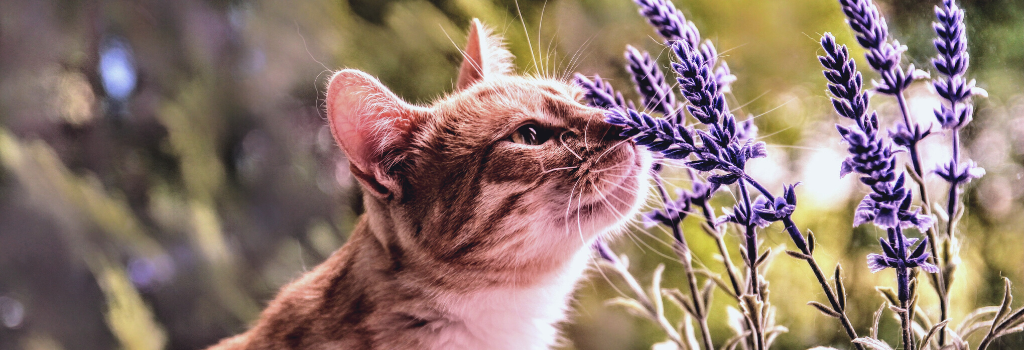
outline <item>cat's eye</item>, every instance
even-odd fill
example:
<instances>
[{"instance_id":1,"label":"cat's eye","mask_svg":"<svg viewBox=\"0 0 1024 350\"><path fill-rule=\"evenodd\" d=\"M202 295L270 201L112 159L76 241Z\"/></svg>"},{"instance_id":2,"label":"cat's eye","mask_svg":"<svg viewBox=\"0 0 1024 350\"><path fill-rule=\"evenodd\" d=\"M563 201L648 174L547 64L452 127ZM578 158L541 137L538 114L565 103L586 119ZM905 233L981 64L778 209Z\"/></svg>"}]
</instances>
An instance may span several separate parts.
<instances>
[{"instance_id":1,"label":"cat's eye","mask_svg":"<svg viewBox=\"0 0 1024 350\"><path fill-rule=\"evenodd\" d=\"M550 139L553 133L552 131L532 124L528 124L520 127L510 136L510 140L515 143L527 145L539 145L544 143Z\"/></svg>"}]
</instances>

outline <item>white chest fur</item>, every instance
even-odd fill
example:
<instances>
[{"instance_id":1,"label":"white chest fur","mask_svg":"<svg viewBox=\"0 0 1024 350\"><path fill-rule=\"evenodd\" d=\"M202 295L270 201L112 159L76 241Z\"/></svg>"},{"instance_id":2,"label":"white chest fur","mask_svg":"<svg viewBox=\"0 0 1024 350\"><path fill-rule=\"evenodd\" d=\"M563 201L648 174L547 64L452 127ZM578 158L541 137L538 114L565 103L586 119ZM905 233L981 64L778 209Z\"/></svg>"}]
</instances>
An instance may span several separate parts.
<instances>
[{"instance_id":1,"label":"white chest fur","mask_svg":"<svg viewBox=\"0 0 1024 350\"><path fill-rule=\"evenodd\" d=\"M518 350L539 349L547 349L554 344L558 336L557 323L564 319L567 311L569 299L590 258L590 249L581 249L564 270L551 276L543 283L524 288L505 288L480 291L465 295L449 297L444 301L453 320L449 327L441 329L431 349L514 349Z\"/></svg>"}]
</instances>

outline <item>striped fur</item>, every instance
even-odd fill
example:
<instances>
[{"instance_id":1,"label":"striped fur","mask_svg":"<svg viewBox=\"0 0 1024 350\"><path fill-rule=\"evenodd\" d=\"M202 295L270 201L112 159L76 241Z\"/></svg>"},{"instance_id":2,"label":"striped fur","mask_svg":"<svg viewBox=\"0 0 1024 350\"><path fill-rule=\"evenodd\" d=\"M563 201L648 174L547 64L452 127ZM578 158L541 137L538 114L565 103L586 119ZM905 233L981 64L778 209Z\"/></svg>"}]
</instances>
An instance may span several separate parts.
<instances>
[{"instance_id":1,"label":"striped fur","mask_svg":"<svg viewBox=\"0 0 1024 350\"><path fill-rule=\"evenodd\" d=\"M364 187L366 211L347 243L324 263L282 289L250 331L223 341L211 349L546 349L557 340L556 324L564 318L567 302L590 257L590 245L597 236L614 231L635 213L645 194L651 156L619 136L619 130L604 122L604 112L581 105L579 88L558 80L512 76L501 70L477 70L464 64L457 91L427 107L407 105L388 91L375 78L349 69L336 74L328 90L327 107L333 134L349 156L353 173ZM488 57L510 57L493 37L476 37L488 33L474 20L466 61L482 62L478 67L493 67ZM509 142L510 135L527 122L556 131L551 140L535 147Z\"/></svg>"}]
</instances>

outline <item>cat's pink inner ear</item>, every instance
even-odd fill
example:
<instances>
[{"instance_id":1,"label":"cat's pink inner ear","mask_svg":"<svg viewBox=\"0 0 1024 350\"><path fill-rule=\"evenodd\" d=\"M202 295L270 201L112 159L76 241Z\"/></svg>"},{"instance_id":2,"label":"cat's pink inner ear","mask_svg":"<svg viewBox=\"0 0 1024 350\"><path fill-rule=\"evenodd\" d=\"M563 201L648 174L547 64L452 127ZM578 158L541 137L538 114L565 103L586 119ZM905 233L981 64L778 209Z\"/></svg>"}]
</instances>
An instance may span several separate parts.
<instances>
[{"instance_id":1,"label":"cat's pink inner ear","mask_svg":"<svg viewBox=\"0 0 1024 350\"><path fill-rule=\"evenodd\" d=\"M471 23L466 47L464 51L464 60L460 68L457 84L457 89L461 90L469 87L489 77L510 74L512 70L512 54L505 49L501 38L493 35L490 30L482 25L477 19L473 19Z\"/></svg>"},{"instance_id":2,"label":"cat's pink inner ear","mask_svg":"<svg viewBox=\"0 0 1024 350\"><path fill-rule=\"evenodd\" d=\"M404 102L373 77L360 71L347 69L335 74L331 79L326 96L326 106L330 128L335 139L348 156L350 162L359 172L375 178L359 180L374 180L384 185L389 160L383 158L388 152L406 146L411 129L419 114L414 107Z\"/></svg>"}]
</instances>

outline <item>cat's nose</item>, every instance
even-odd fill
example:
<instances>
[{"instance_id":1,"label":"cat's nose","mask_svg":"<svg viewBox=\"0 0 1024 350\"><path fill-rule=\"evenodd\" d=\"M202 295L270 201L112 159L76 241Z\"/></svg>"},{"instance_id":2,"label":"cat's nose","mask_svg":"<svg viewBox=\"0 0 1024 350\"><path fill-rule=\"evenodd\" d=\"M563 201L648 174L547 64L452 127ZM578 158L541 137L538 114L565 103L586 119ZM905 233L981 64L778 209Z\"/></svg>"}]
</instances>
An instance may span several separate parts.
<instances>
[{"instance_id":1,"label":"cat's nose","mask_svg":"<svg viewBox=\"0 0 1024 350\"><path fill-rule=\"evenodd\" d=\"M620 126L611 124L607 124L608 129L606 130L604 138L607 141L615 142L616 141L621 141L629 138L622 135L624 128Z\"/></svg>"}]
</instances>

